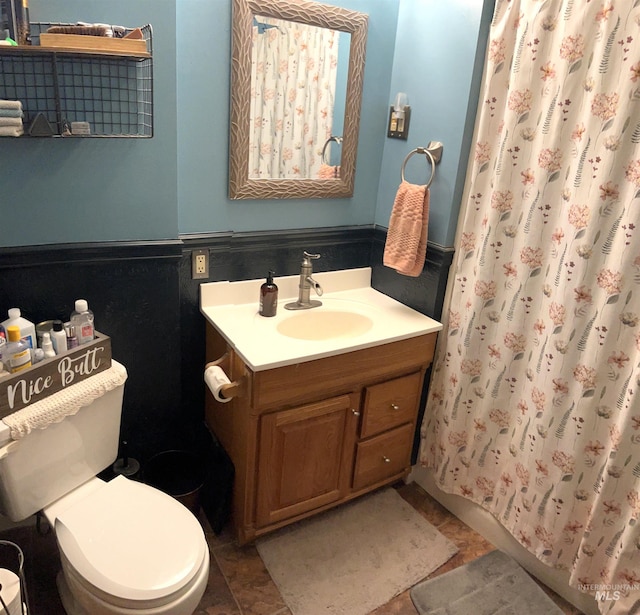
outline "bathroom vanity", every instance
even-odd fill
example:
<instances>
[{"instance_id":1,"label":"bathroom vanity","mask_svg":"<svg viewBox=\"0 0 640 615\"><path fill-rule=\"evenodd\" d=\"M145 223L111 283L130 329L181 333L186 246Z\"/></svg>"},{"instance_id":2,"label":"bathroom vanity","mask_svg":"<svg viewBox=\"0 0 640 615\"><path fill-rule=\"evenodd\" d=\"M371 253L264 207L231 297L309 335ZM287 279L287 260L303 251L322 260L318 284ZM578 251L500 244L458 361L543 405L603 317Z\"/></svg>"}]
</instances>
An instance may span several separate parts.
<instances>
[{"instance_id":1,"label":"bathroom vanity","mask_svg":"<svg viewBox=\"0 0 640 615\"><path fill-rule=\"evenodd\" d=\"M412 446L425 371L432 361L439 323L370 288L369 268L313 275L325 290L320 307L292 313L282 307L297 294L298 275L275 279L280 289L278 312L272 319L257 316L257 298L262 280L202 284L201 309L207 320L207 360L221 367L233 384L226 389L232 401L217 401L208 389L206 401L206 422L235 464L233 519L239 543L244 544L263 534L403 478L409 473Z\"/></svg>"}]
</instances>

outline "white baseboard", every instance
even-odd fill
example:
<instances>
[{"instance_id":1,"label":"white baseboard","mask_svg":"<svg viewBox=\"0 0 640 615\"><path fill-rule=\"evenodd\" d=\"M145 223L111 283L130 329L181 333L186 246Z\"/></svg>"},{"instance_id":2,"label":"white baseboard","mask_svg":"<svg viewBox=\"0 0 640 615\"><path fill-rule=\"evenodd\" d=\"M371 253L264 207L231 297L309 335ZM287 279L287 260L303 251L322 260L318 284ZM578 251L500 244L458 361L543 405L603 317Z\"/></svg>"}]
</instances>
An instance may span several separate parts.
<instances>
[{"instance_id":1,"label":"white baseboard","mask_svg":"<svg viewBox=\"0 0 640 615\"><path fill-rule=\"evenodd\" d=\"M516 539L489 513L476 504L460 496L447 494L437 487L431 470L418 466L414 466L407 480L416 482L432 497L458 518L502 551L506 553L519 563L527 571L566 600L582 611L586 615L600 615L595 599L590 596L570 587L568 583L569 574L565 571L554 569L544 564L518 543Z\"/></svg>"}]
</instances>

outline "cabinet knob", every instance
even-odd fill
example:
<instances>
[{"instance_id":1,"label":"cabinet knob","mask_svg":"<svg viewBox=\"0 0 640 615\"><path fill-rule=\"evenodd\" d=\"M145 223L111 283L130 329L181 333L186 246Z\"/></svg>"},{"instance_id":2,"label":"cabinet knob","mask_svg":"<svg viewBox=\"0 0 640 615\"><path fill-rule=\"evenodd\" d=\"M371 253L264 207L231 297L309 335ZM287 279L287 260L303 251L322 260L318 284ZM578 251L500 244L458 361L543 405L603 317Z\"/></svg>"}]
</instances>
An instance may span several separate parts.
<instances>
[{"instance_id":1,"label":"cabinet knob","mask_svg":"<svg viewBox=\"0 0 640 615\"><path fill-rule=\"evenodd\" d=\"M384 455L383 454L382 458L385 464L386 463L390 463L392 461L389 458Z\"/></svg>"},{"instance_id":2,"label":"cabinet knob","mask_svg":"<svg viewBox=\"0 0 640 615\"><path fill-rule=\"evenodd\" d=\"M354 416L360 416L360 412L357 409L353 408L351 410Z\"/></svg>"},{"instance_id":3,"label":"cabinet knob","mask_svg":"<svg viewBox=\"0 0 640 615\"><path fill-rule=\"evenodd\" d=\"M391 409L395 411L398 411L400 408L397 404L391 403Z\"/></svg>"}]
</instances>

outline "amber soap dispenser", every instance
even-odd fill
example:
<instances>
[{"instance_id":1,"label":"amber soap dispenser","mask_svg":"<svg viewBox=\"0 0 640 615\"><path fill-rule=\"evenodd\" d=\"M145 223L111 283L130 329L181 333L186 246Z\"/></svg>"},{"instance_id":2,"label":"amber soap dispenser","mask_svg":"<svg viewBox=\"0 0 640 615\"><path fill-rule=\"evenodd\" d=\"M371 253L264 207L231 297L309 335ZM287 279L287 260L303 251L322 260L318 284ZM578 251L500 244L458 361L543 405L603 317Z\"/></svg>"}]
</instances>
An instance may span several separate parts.
<instances>
[{"instance_id":1,"label":"amber soap dispenser","mask_svg":"<svg viewBox=\"0 0 640 615\"><path fill-rule=\"evenodd\" d=\"M278 292L278 288L273 280L274 272L270 271L265 283L262 284L260 288L260 292L259 315L267 317L272 317L276 315L277 310Z\"/></svg>"}]
</instances>

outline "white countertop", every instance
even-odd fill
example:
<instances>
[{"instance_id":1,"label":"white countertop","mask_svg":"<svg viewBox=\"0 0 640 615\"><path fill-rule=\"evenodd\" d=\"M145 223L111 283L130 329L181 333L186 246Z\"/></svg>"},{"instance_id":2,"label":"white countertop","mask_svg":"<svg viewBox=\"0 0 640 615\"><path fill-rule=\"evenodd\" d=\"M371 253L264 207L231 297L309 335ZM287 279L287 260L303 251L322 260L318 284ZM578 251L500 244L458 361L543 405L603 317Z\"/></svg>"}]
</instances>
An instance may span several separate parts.
<instances>
[{"instance_id":1,"label":"white countertop","mask_svg":"<svg viewBox=\"0 0 640 615\"><path fill-rule=\"evenodd\" d=\"M443 329L440 323L371 288L371 268L362 268L332 272L313 273L313 278L322 286L324 293L320 298L311 290L311 298L321 300L323 305L310 310L292 311L284 308L284 304L296 300L298 296L299 275L278 277L274 279L279 289L277 314L273 318L258 315L260 288L265 279L231 282L213 282L200 284L200 311L221 334L254 372L345 353L435 332ZM369 329L361 334L309 340L295 339L281 334L276 327L284 320L304 312L316 311L339 312L353 312L367 317L372 323Z\"/></svg>"}]
</instances>

